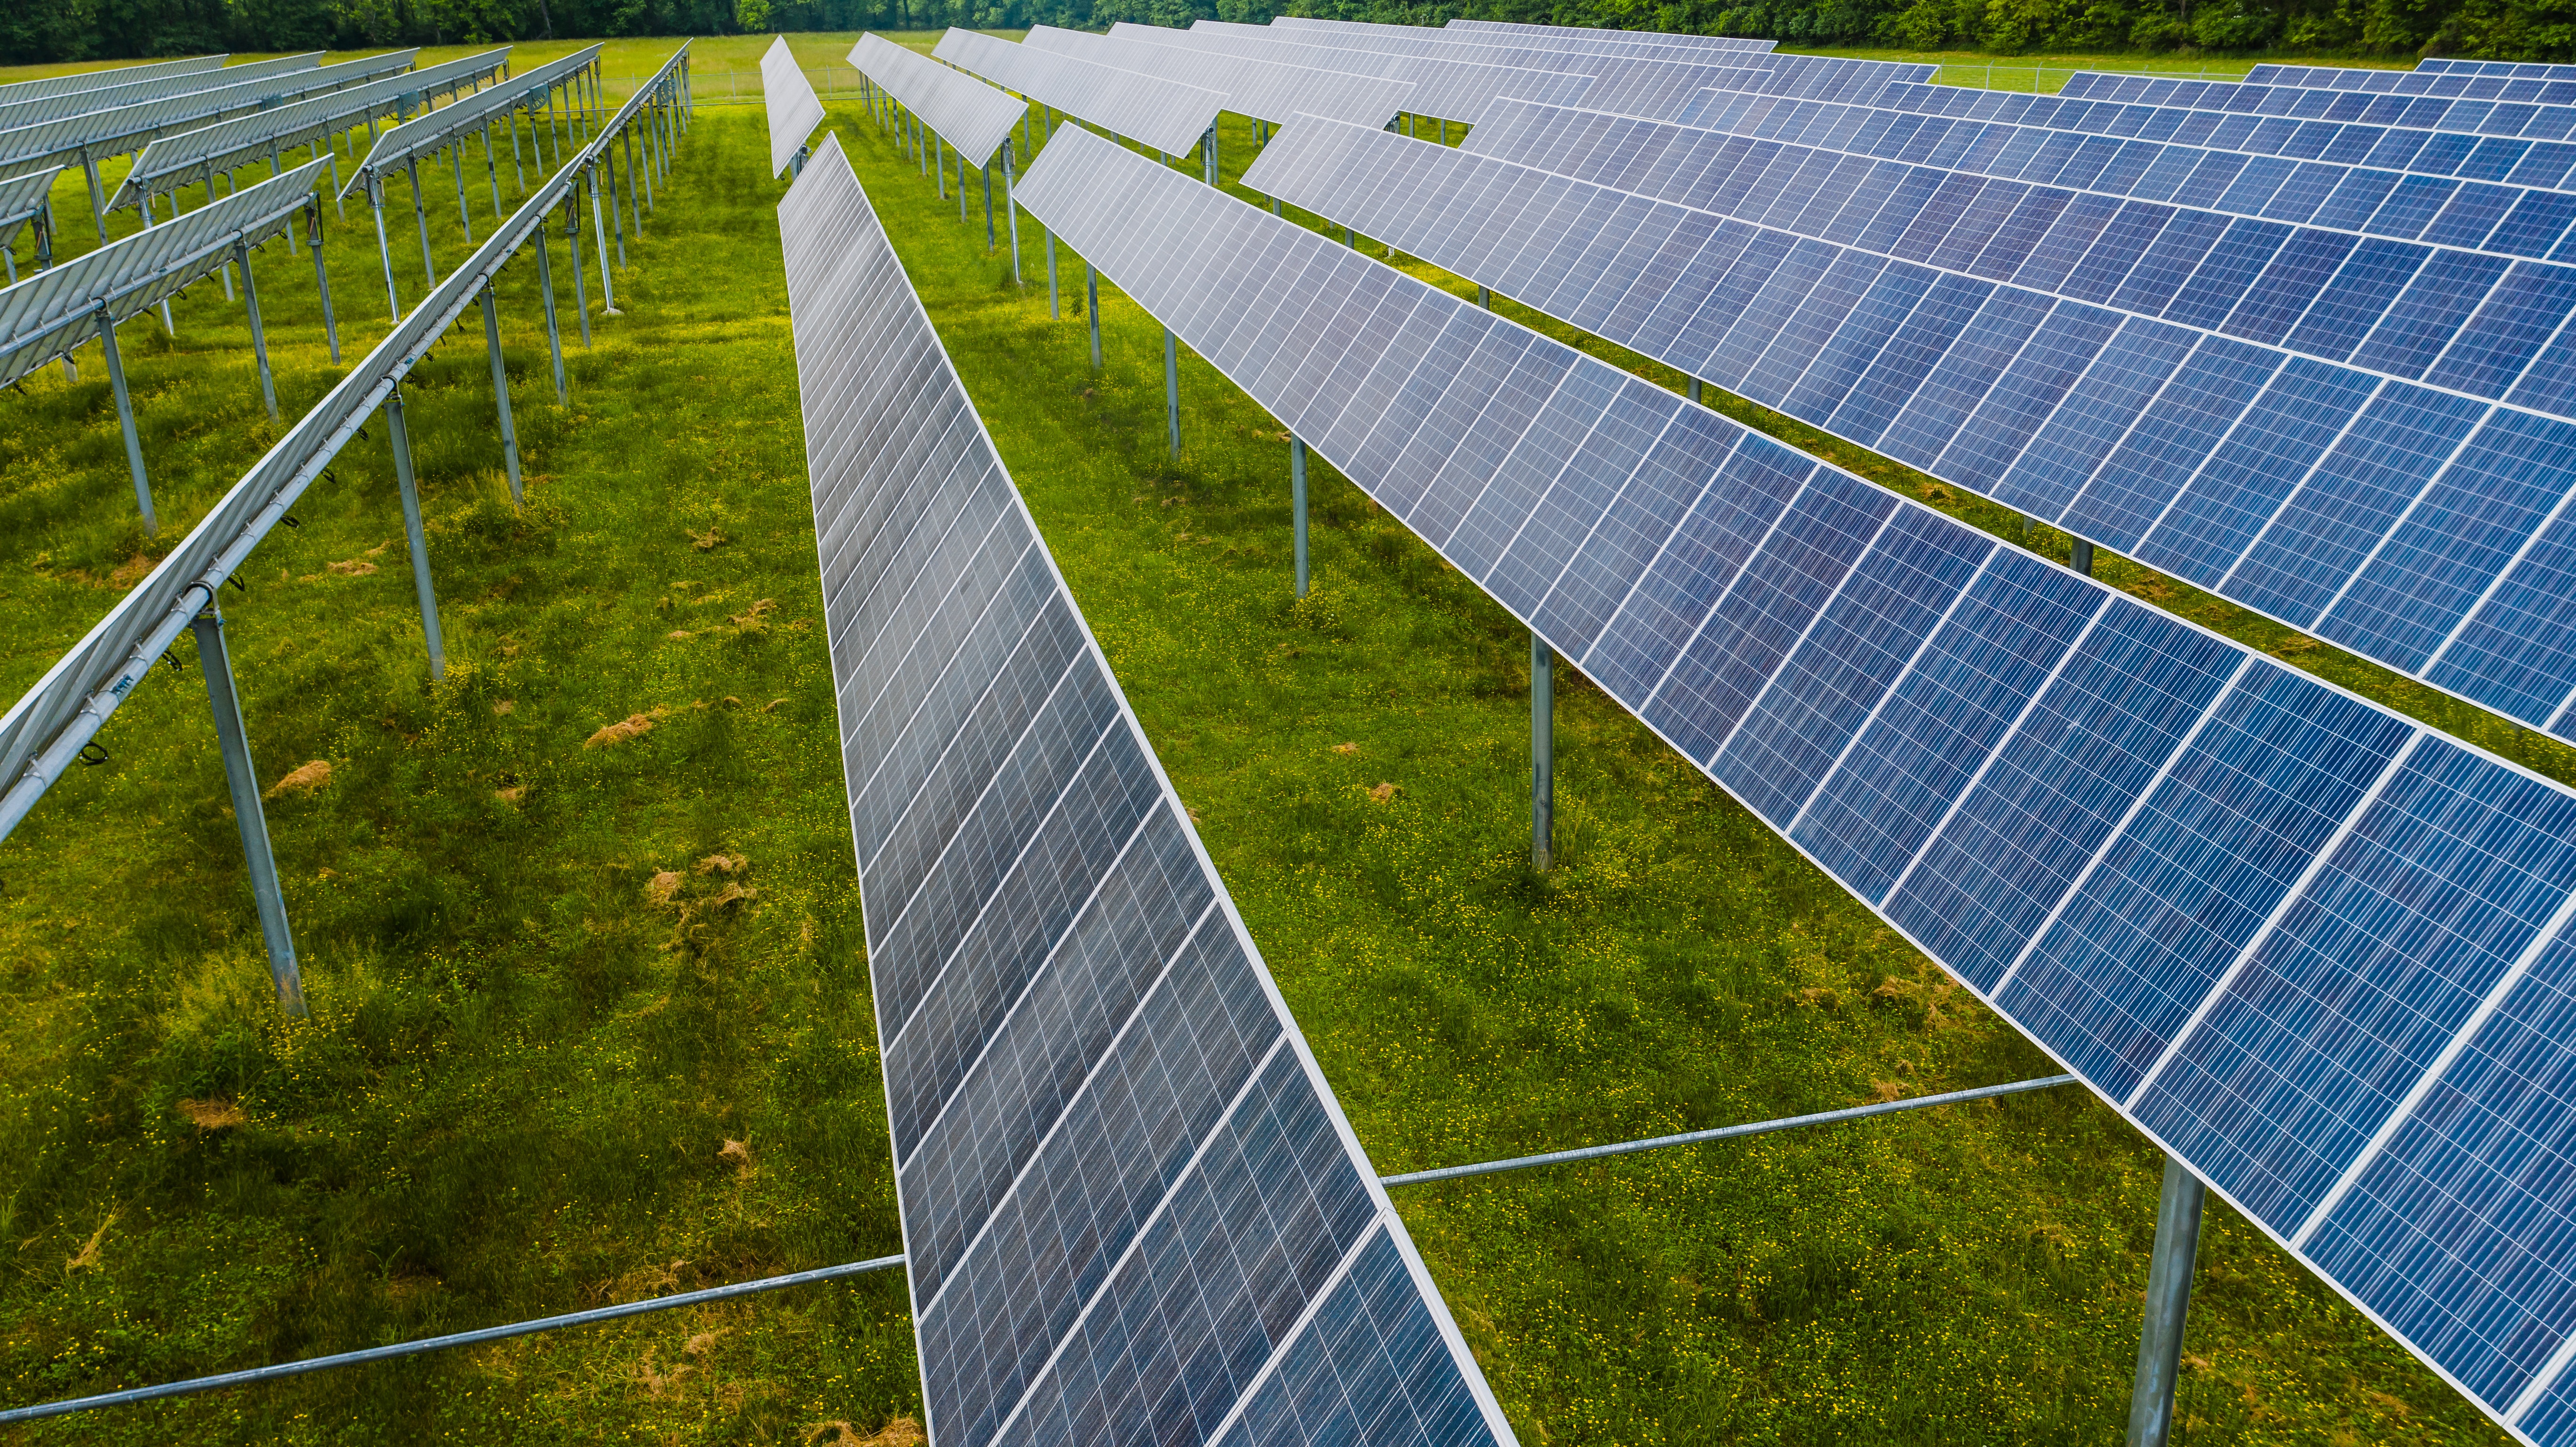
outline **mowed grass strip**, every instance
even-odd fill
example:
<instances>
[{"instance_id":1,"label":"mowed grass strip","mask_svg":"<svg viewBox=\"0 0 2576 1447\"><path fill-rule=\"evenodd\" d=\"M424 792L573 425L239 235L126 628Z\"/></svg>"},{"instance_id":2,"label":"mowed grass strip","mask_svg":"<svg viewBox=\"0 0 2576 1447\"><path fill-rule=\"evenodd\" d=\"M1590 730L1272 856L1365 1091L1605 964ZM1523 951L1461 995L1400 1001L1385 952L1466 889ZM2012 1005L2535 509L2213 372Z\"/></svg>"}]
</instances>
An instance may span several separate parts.
<instances>
[{"instance_id":1,"label":"mowed grass strip","mask_svg":"<svg viewBox=\"0 0 2576 1447\"><path fill-rule=\"evenodd\" d=\"M9 1063L0 1069L1 1220L18 1269L0 1289L0 1380L13 1404L486 1324L894 1250L897 1238L815 575L790 343L759 111L705 107L592 353L575 351L572 406L553 407L530 267L502 286L530 505L507 506L476 316L410 389L453 672L428 684L380 427L317 486L224 600L263 779L327 761L329 779L268 806L315 1007L310 1023L275 1018L198 679L157 673L102 735L111 762L74 775L0 851ZM1048 321L1039 228L1022 219L1027 288L853 106L834 121L1010 466L1376 1165L1396 1172L2047 1073L2051 1065L1596 690L1560 677L1559 871L1527 870L1526 635L1464 579L1319 465L1314 596L1291 598L1285 442L1274 422L1193 357L1182 362L1184 456L1163 453L1160 327L1104 286L1105 368L1088 369L1078 257L1061 253L1065 318ZM2111 1441L2124 1414L2160 1162L2107 1109L2066 1090L1727 1145L1405 1191L1399 1203L1525 1442ZM902 1285L888 1277L26 1429L23 1441L812 1440L868 1436L920 1411ZM2503 1441L2475 1411L2250 1227L2213 1206L2181 1399L2192 1442ZM94 366L1 412L0 667L14 693L105 608L140 548L115 425ZM245 337L210 285L179 306L180 342L136 362L170 427L165 539L202 511L263 445ZM294 265L273 249L261 272L291 410L328 385L316 318L293 317ZM361 223L333 231L341 317L367 312L374 248ZM1253 157L1251 128L1227 118L1228 175Z\"/></svg>"}]
</instances>

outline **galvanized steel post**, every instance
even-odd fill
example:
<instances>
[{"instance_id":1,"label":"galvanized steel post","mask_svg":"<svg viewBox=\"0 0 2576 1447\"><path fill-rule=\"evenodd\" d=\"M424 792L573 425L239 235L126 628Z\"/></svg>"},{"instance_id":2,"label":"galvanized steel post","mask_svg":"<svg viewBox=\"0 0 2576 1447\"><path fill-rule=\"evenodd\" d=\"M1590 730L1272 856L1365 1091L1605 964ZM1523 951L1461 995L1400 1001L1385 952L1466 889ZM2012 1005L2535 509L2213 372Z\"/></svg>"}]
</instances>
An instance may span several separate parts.
<instances>
[{"instance_id":1,"label":"galvanized steel post","mask_svg":"<svg viewBox=\"0 0 2576 1447\"><path fill-rule=\"evenodd\" d=\"M490 367L495 388L499 432L505 459L506 474L514 506L523 502L521 466L508 390L505 361L502 349L493 284L487 279L479 295L486 336Z\"/></svg>"},{"instance_id":2,"label":"galvanized steel post","mask_svg":"<svg viewBox=\"0 0 2576 1447\"><path fill-rule=\"evenodd\" d=\"M263 320L250 263L250 254L246 240L237 234L234 243L234 257L241 270L245 308L265 407L273 422L279 419L274 382L265 345Z\"/></svg>"},{"instance_id":3,"label":"galvanized steel post","mask_svg":"<svg viewBox=\"0 0 2576 1447\"><path fill-rule=\"evenodd\" d=\"M1694 403L1703 403L1703 385L1701 379L1692 376L1687 382L1687 392L1688 400Z\"/></svg>"},{"instance_id":4,"label":"galvanized steel post","mask_svg":"<svg viewBox=\"0 0 2576 1447\"><path fill-rule=\"evenodd\" d=\"M1055 236L1051 228L1045 232L1045 249L1047 269L1050 320L1060 319L1057 253Z\"/></svg>"},{"instance_id":5,"label":"galvanized steel post","mask_svg":"<svg viewBox=\"0 0 2576 1447\"><path fill-rule=\"evenodd\" d=\"M318 206L308 205L306 213L308 226L308 242L314 268L331 363L336 367L342 359L336 333L336 322L323 254L323 235Z\"/></svg>"},{"instance_id":6,"label":"galvanized steel post","mask_svg":"<svg viewBox=\"0 0 2576 1447\"><path fill-rule=\"evenodd\" d=\"M1093 371L1102 367L1102 349L1096 268L1085 258L1086 271L1087 313L1089 321L1090 362Z\"/></svg>"},{"instance_id":7,"label":"galvanized steel post","mask_svg":"<svg viewBox=\"0 0 2576 1447\"><path fill-rule=\"evenodd\" d=\"M461 231L465 241L470 247L474 240L471 229L470 212L467 200L463 170L464 152L461 135L455 141L451 156L452 166L459 206Z\"/></svg>"},{"instance_id":8,"label":"galvanized steel post","mask_svg":"<svg viewBox=\"0 0 2576 1447\"><path fill-rule=\"evenodd\" d=\"M596 164L585 169L602 277L603 297L603 315L612 317L623 315L614 305L613 280L610 271L605 225L600 213ZM620 245L622 259L622 239Z\"/></svg>"},{"instance_id":9,"label":"galvanized steel post","mask_svg":"<svg viewBox=\"0 0 2576 1447\"><path fill-rule=\"evenodd\" d=\"M430 250L430 244L419 182L417 156L406 161L410 180L424 264L424 270L428 286L434 288L438 280Z\"/></svg>"},{"instance_id":10,"label":"galvanized steel post","mask_svg":"<svg viewBox=\"0 0 2576 1447\"><path fill-rule=\"evenodd\" d=\"M122 431L145 533L149 536L157 533L157 524L129 390L116 337L115 323L105 298L96 302L95 315L102 342L114 401Z\"/></svg>"},{"instance_id":11,"label":"galvanized steel post","mask_svg":"<svg viewBox=\"0 0 2576 1447\"><path fill-rule=\"evenodd\" d=\"M2205 1197L2205 1185L2179 1161L2168 1157L2161 1189L2156 1233L2147 1288L2143 1329L2127 1434L2127 1447L2167 1447L2171 1435L2173 1403Z\"/></svg>"},{"instance_id":12,"label":"galvanized steel post","mask_svg":"<svg viewBox=\"0 0 2576 1447\"><path fill-rule=\"evenodd\" d=\"M579 196L577 191L568 191L565 204L567 242L576 294L576 311L584 348L589 349L592 343L578 233Z\"/></svg>"},{"instance_id":13,"label":"galvanized steel post","mask_svg":"<svg viewBox=\"0 0 2576 1447\"><path fill-rule=\"evenodd\" d=\"M993 211L990 165L978 167L983 197L983 210L987 236L987 256L993 252L997 241Z\"/></svg>"},{"instance_id":14,"label":"galvanized steel post","mask_svg":"<svg viewBox=\"0 0 2576 1447\"><path fill-rule=\"evenodd\" d=\"M2073 541L2071 552L2071 564L2074 570L2088 577L2092 576L2094 561L2094 547L2089 541L2078 539Z\"/></svg>"},{"instance_id":15,"label":"galvanized steel post","mask_svg":"<svg viewBox=\"0 0 2576 1447\"><path fill-rule=\"evenodd\" d=\"M1530 642L1530 690L1533 794L1531 822L1531 858L1533 867L1543 873L1553 866L1552 832L1554 805L1553 730L1553 654L1548 644L1533 630Z\"/></svg>"},{"instance_id":16,"label":"galvanized steel post","mask_svg":"<svg viewBox=\"0 0 2576 1447\"><path fill-rule=\"evenodd\" d=\"M1015 178L1012 148L1007 137L1002 146L1002 157L1005 175L1004 206L1011 243L1014 285L1024 285L1015 197Z\"/></svg>"},{"instance_id":17,"label":"galvanized steel post","mask_svg":"<svg viewBox=\"0 0 2576 1447\"><path fill-rule=\"evenodd\" d=\"M1295 595L1301 599L1308 595L1309 584L1309 557L1307 463L1307 448L1303 441L1292 433L1290 440Z\"/></svg>"},{"instance_id":18,"label":"galvanized steel post","mask_svg":"<svg viewBox=\"0 0 2576 1447\"><path fill-rule=\"evenodd\" d=\"M562 353L559 319L551 281L549 247L542 222L534 230L537 266L542 306L545 316L553 378L559 404L569 402Z\"/></svg>"},{"instance_id":19,"label":"galvanized steel post","mask_svg":"<svg viewBox=\"0 0 2576 1447\"><path fill-rule=\"evenodd\" d=\"M1167 325L1164 329L1164 352L1167 398L1167 416L1170 452L1176 458L1180 450L1180 425L1177 383L1177 359L1176 338Z\"/></svg>"},{"instance_id":20,"label":"galvanized steel post","mask_svg":"<svg viewBox=\"0 0 2576 1447\"><path fill-rule=\"evenodd\" d=\"M400 386L396 385L383 403L396 475L432 679L439 680L445 675L443 645L421 511Z\"/></svg>"},{"instance_id":21,"label":"galvanized steel post","mask_svg":"<svg viewBox=\"0 0 2576 1447\"><path fill-rule=\"evenodd\" d=\"M206 607L190 622L216 728L234 815L242 844L278 1004L291 1016L302 1017L307 1013L300 973L265 820L260 787L248 743L219 611L210 598Z\"/></svg>"}]
</instances>

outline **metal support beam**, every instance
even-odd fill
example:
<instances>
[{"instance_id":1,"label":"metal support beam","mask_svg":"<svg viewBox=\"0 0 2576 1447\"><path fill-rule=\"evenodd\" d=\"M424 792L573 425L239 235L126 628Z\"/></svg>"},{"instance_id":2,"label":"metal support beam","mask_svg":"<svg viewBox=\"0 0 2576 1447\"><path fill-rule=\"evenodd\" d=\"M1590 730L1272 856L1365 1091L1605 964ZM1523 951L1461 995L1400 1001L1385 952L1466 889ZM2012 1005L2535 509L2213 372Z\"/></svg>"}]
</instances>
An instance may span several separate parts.
<instances>
[{"instance_id":1,"label":"metal support beam","mask_svg":"<svg viewBox=\"0 0 2576 1447\"><path fill-rule=\"evenodd\" d=\"M100 333L115 406L120 423L145 535L157 534L157 522L139 439L131 397L123 367L112 315L103 298L96 308L97 327Z\"/></svg>"},{"instance_id":2,"label":"metal support beam","mask_svg":"<svg viewBox=\"0 0 2576 1447\"><path fill-rule=\"evenodd\" d=\"M514 506L524 502L521 465L509 395L506 369L497 317L496 299L492 284L488 279L480 292L479 300L486 334L489 360L495 390L499 432L505 459L506 474Z\"/></svg>"},{"instance_id":3,"label":"metal support beam","mask_svg":"<svg viewBox=\"0 0 2576 1447\"><path fill-rule=\"evenodd\" d=\"M1487 310L1492 310L1492 297L1488 287L1479 284L1478 291L1478 305Z\"/></svg>"},{"instance_id":4,"label":"metal support beam","mask_svg":"<svg viewBox=\"0 0 2576 1447\"><path fill-rule=\"evenodd\" d=\"M2094 548L2090 542L2078 539L2073 541L2071 553L2071 564L2074 570L2088 577L2092 576L2094 564Z\"/></svg>"},{"instance_id":5,"label":"metal support beam","mask_svg":"<svg viewBox=\"0 0 2576 1447\"><path fill-rule=\"evenodd\" d=\"M990 169L990 165L979 167L983 202L983 212L987 237L987 256L991 255L996 248L997 238L993 207ZM1007 139L1004 144L1007 149Z\"/></svg>"},{"instance_id":6,"label":"metal support beam","mask_svg":"<svg viewBox=\"0 0 2576 1447\"><path fill-rule=\"evenodd\" d=\"M561 332L552 282L548 241L541 223L535 230L536 258L542 305L545 318L553 378L559 404L569 403L562 355Z\"/></svg>"},{"instance_id":7,"label":"metal support beam","mask_svg":"<svg viewBox=\"0 0 2576 1447\"><path fill-rule=\"evenodd\" d=\"M2178 1161L2168 1157L2162 1185L2147 1289L2143 1329L2127 1434L2127 1447L2167 1447L2171 1434L2175 1386L2179 1370L2189 1297L2206 1193L2204 1184Z\"/></svg>"},{"instance_id":8,"label":"metal support beam","mask_svg":"<svg viewBox=\"0 0 2576 1447\"><path fill-rule=\"evenodd\" d=\"M565 205L567 245L572 267L576 298L576 311L583 345L586 350L592 346L590 320L588 315L578 228L579 206L578 192L567 194Z\"/></svg>"},{"instance_id":9,"label":"metal support beam","mask_svg":"<svg viewBox=\"0 0 2576 1447\"><path fill-rule=\"evenodd\" d=\"M1164 356L1166 379L1168 439L1171 454L1176 458L1180 450L1180 422L1177 377L1177 347L1174 335L1168 326L1164 330Z\"/></svg>"},{"instance_id":10,"label":"metal support beam","mask_svg":"<svg viewBox=\"0 0 2576 1447\"><path fill-rule=\"evenodd\" d=\"M445 669L443 642L406 422L402 390L396 385L383 404L399 492L432 680L442 680Z\"/></svg>"},{"instance_id":11,"label":"metal support beam","mask_svg":"<svg viewBox=\"0 0 2576 1447\"><path fill-rule=\"evenodd\" d=\"M191 624L216 729L234 816L241 840L278 1004L291 1017L307 1015L299 968L264 816L260 785L248 744L219 610L210 602Z\"/></svg>"},{"instance_id":12,"label":"metal support beam","mask_svg":"<svg viewBox=\"0 0 2576 1447\"><path fill-rule=\"evenodd\" d=\"M336 333L336 323L323 252L323 233L318 207L307 207L308 243L314 268L331 364L340 366L341 356Z\"/></svg>"},{"instance_id":13,"label":"metal support beam","mask_svg":"<svg viewBox=\"0 0 2576 1447\"><path fill-rule=\"evenodd\" d=\"M367 195L373 214L380 247L380 252L391 321L397 325L401 318L397 288L390 256L389 241L383 218L383 201L380 178L370 174L367 178Z\"/></svg>"},{"instance_id":14,"label":"metal support beam","mask_svg":"<svg viewBox=\"0 0 2576 1447\"><path fill-rule=\"evenodd\" d=\"M250 261L250 252L246 241L237 235L234 244L234 257L241 270L245 308L265 407L273 422L279 420L275 386L266 348L262 315Z\"/></svg>"},{"instance_id":15,"label":"metal support beam","mask_svg":"<svg viewBox=\"0 0 2576 1447\"><path fill-rule=\"evenodd\" d=\"M1089 326L1090 364L1095 372L1103 366L1096 268L1086 259L1086 297Z\"/></svg>"},{"instance_id":16,"label":"metal support beam","mask_svg":"<svg viewBox=\"0 0 2576 1447\"><path fill-rule=\"evenodd\" d=\"M1553 748L1553 652L1547 643L1533 631L1530 640L1530 691L1533 794L1531 824L1531 856L1533 868L1544 873L1553 866L1554 773Z\"/></svg>"},{"instance_id":17,"label":"metal support beam","mask_svg":"<svg viewBox=\"0 0 2576 1447\"><path fill-rule=\"evenodd\" d=\"M1309 556L1307 464L1307 449L1303 440L1291 433L1290 445L1295 596L1301 599L1307 596L1309 589Z\"/></svg>"},{"instance_id":18,"label":"metal support beam","mask_svg":"<svg viewBox=\"0 0 2576 1447\"><path fill-rule=\"evenodd\" d=\"M417 156L406 161L410 181L427 285L434 290L438 279L431 253L422 195L419 181Z\"/></svg>"},{"instance_id":19,"label":"metal support beam","mask_svg":"<svg viewBox=\"0 0 2576 1447\"><path fill-rule=\"evenodd\" d=\"M1006 138L1002 150L1004 173L1004 206L1011 244L1014 285L1025 285L1022 275L1020 242L1015 197L1015 178L1013 153L1009 142Z\"/></svg>"},{"instance_id":20,"label":"metal support beam","mask_svg":"<svg viewBox=\"0 0 2576 1447\"><path fill-rule=\"evenodd\" d=\"M1687 393L1688 400L1695 403L1703 403L1703 385L1701 379L1693 377L1688 379Z\"/></svg>"},{"instance_id":21,"label":"metal support beam","mask_svg":"<svg viewBox=\"0 0 2576 1447\"><path fill-rule=\"evenodd\" d=\"M603 315L613 317L623 315L615 306L605 227L600 210L597 168L595 164L585 170L602 277L603 299Z\"/></svg>"}]
</instances>

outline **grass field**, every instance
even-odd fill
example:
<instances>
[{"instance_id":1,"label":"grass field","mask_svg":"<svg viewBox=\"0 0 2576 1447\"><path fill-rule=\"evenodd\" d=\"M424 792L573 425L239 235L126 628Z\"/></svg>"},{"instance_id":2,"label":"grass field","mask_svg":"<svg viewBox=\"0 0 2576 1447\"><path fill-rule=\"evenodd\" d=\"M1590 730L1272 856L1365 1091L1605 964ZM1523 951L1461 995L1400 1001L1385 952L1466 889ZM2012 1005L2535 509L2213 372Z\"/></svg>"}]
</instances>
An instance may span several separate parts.
<instances>
[{"instance_id":1,"label":"grass field","mask_svg":"<svg viewBox=\"0 0 2576 1447\"><path fill-rule=\"evenodd\" d=\"M0 1399L12 1404L396 1340L898 1249L810 533L790 338L758 109L706 107L573 381L569 407L552 405L531 269L501 286L530 502L507 504L478 327L456 336L409 387L452 672L428 684L382 432L353 447L225 597L262 775L327 761L328 784L269 805L314 1016L274 1015L198 679L161 671L101 735L109 763L74 773L0 850L0 1246ZM833 119L1013 472L1375 1164L1395 1172L2044 1074L2049 1063L1597 691L1560 679L1560 870L1528 871L1525 637L1500 610L1329 472L1316 479L1316 594L1290 597L1285 438L1204 364L1184 359L1184 457L1163 454L1159 327L1105 293L1106 367L1090 371L1078 316L1049 321L1034 226L1026 291L854 107ZM2103 1443L2121 1434L2160 1162L2106 1107L2068 1090L1752 1141L1407 1191L1398 1203L1525 1443ZM884 1278L23 1429L12 1442L829 1442L919 1412L901 1284ZM2503 1442L2503 1434L2253 1229L2213 1202L2180 1397L2188 1443ZM0 408L0 695L15 698L160 547L140 537L101 369L46 372ZM168 541L194 520L276 434L260 411L239 311L210 283L126 338ZM2566 778L2566 753L2112 559L2110 579ZM307 262L270 250L259 271L289 417L330 384ZM354 214L329 252L349 356L382 333L371 229ZM1990 527L2009 516L1744 408L1733 409ZM651 731L593 747L596 730L640 713ZM1248 128L1228 126L1229 175L1255 154ZM432 219L445 258L463 255L452 214ZM848 40L798 37L818 69Z\"/></svg>"}]
</instances>

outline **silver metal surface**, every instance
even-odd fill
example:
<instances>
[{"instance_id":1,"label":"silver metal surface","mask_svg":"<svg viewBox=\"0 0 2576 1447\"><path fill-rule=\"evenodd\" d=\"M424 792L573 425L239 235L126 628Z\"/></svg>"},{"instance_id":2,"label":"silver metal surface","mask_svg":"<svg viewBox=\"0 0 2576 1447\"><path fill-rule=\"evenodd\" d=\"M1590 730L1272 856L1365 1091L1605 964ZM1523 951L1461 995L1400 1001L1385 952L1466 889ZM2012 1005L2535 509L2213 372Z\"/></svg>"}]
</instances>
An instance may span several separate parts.
<instances>
[{"instance_id":1,"label":"silver metal surface","mask_svg":"<svg viewBox=\"0 0 2576 1447\"><path fill-rule=\"evenodd\" d=\"M847 54L851 65L977 166L986 164L1026 111L1021 102L983 82L873 33L863 35Z\"/></svg>"}]
</instances>

